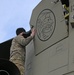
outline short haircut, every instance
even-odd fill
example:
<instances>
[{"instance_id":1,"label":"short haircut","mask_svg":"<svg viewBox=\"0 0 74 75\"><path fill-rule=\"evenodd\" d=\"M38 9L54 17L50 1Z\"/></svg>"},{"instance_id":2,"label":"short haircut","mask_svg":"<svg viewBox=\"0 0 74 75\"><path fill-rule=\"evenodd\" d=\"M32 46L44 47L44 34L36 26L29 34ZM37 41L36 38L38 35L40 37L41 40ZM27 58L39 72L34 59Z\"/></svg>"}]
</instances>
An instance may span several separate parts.
<instances>
[{"instance_id":1,"label":"short haircut","mask_svg":"<svg viewBox=\"0 0 74 75\"><path fill-rule=\"evenodd\" d=\"M26 32L27 31L23 28L17 28L16 31L16 35L18 35L22 32Z\"/></svg>"}]
</instances>

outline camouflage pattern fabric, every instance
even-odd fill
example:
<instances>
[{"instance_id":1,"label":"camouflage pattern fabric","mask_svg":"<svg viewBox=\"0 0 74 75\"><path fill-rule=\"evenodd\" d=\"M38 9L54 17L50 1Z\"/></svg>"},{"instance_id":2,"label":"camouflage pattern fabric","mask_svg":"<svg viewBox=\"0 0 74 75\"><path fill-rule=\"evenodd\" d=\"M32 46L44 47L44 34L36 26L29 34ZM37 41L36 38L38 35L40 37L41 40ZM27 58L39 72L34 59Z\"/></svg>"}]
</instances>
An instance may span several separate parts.
<instances>
[{"instance_id":1,"label":"camouflage pattern fabric","mask_svg":"<svg viewBox=\"0 0 74 75\"><path fill-rule=\"evenodd\" d=\"M25 75L25 59L26 53L25 46L29 44L29 43L32 39L32 37L30 36L27 38L23 38L25 37L19 35L15 37L12 41L11 47L10 50L10 61L14 63L18 68L21 74L21 75Z\"/></svg>"}]
</instances>

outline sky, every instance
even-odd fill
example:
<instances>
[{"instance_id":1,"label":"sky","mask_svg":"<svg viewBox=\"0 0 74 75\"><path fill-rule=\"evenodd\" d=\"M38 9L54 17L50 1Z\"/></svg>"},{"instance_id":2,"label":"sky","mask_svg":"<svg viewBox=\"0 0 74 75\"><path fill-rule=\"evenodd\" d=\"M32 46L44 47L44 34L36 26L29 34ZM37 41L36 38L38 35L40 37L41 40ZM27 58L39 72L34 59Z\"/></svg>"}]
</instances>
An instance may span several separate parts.
<instances>
[{"instance_id":1,"label":"sky","mask_svg":"<svg viewBox=\"0 0 74 75\"><path fill-rule=\"evenodd\" d=\"M16 36L16 32L15 34L17 28L22 27L26 29L26 31L30 30L30 26L29 22L30 24L30 20L32 12L32 11L41 0L0 0L0 43L2 43Z\"/></svg>"}]
</instances>

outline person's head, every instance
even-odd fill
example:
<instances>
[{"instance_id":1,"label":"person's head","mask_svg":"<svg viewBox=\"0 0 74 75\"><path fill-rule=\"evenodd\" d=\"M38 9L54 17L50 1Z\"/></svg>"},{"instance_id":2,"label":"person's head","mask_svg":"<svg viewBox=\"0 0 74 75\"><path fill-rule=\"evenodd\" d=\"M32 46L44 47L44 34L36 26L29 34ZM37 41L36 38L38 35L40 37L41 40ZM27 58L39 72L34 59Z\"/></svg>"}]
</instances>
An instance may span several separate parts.
<instances>
[{"instance_id":1,"label":"person's head","mask_svg":"<svg viewBox=\"0 0 74 75\"><path fill-rule=\"evenodd\" d=\"M16 35L20 35L18 34L22 33L27 31L23 28L17 28L16 31Z\"/></svg>"}]
</instances>

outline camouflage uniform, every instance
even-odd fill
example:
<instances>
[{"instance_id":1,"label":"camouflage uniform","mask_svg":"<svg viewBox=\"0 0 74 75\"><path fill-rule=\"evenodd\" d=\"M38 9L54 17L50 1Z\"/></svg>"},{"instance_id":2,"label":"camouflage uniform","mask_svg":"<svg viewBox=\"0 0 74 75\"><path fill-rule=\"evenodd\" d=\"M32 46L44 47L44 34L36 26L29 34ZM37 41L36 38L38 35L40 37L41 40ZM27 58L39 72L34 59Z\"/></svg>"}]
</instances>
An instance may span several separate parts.
<instances>
[{"instance_id":1,"label":"camouflage uniform","mask_svg":"<svg viewBox=\"0 0 74 75\"><path fill-rule=\"evenodd\" d=\"M12 40L12 44L10 50L10 61L14 63L18 68L20 71L21 75L24 75L25 73L25 60L26 52L25 47L32 39L32 37L30 36L27 38L23 38L25 37L19 35L17 36Z\"/></svg>"}]
</instances>

